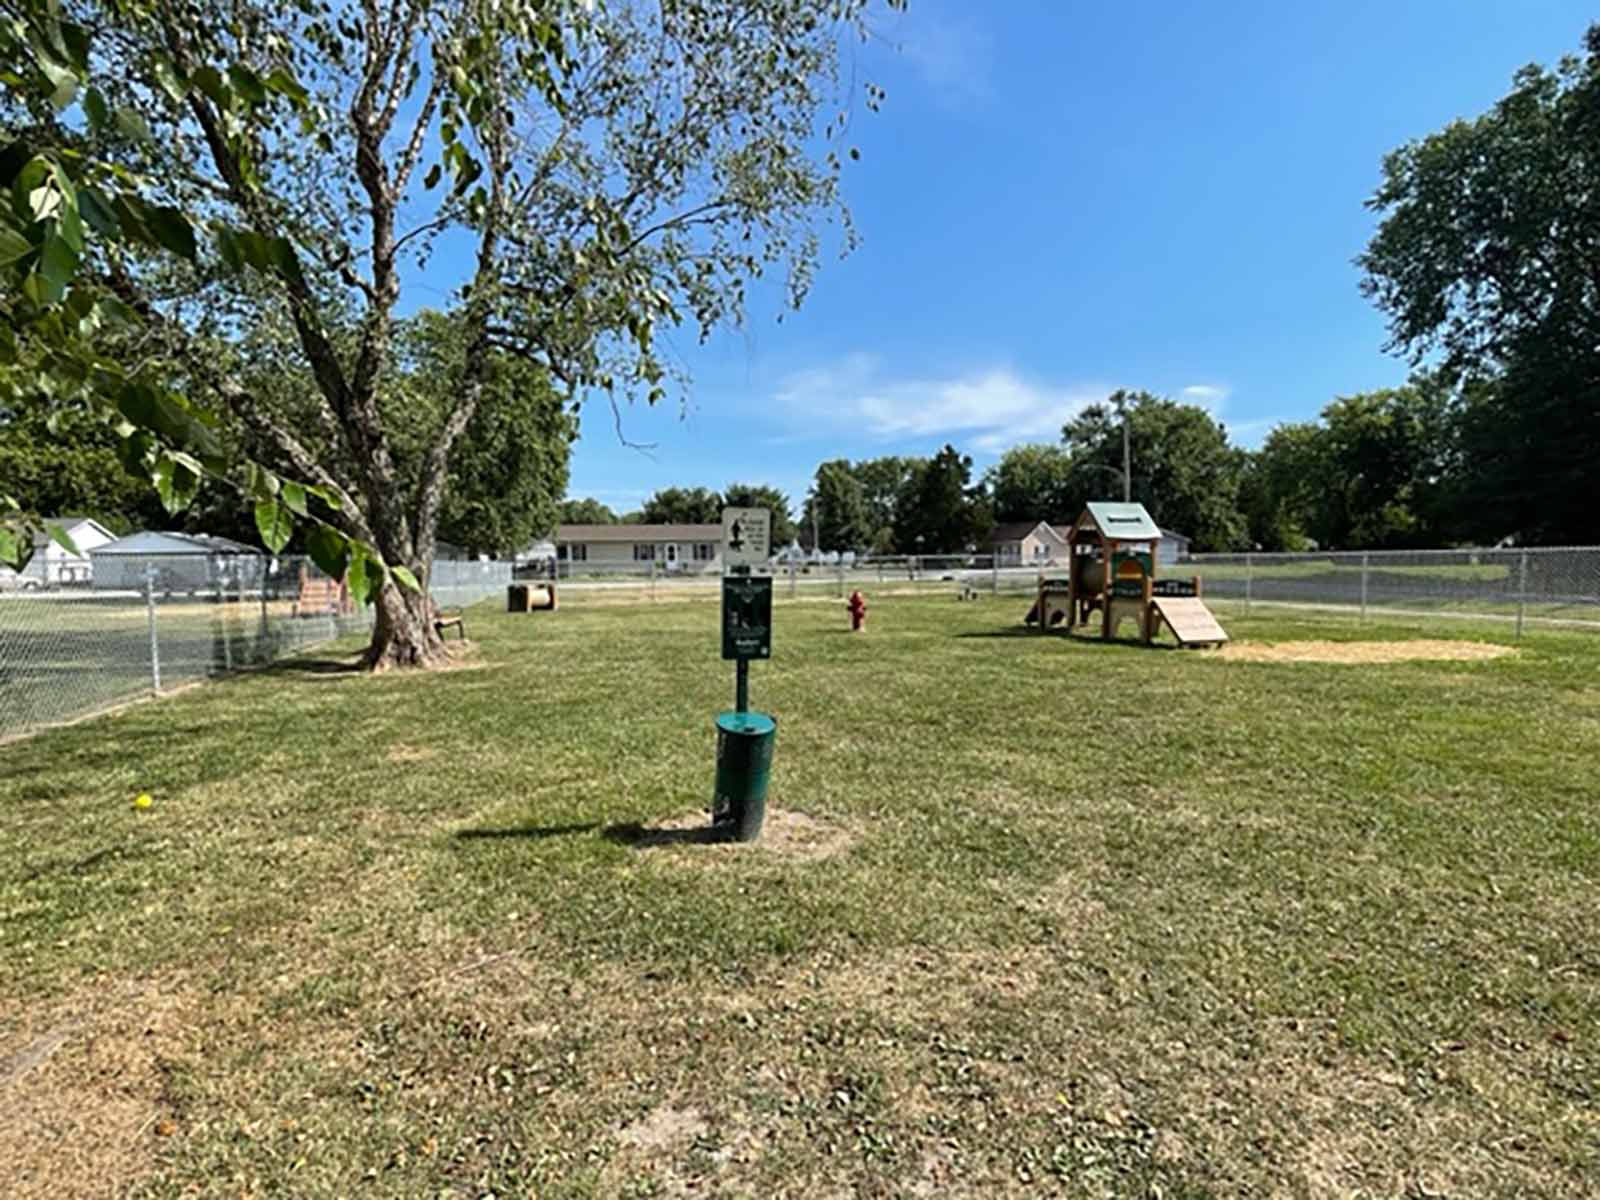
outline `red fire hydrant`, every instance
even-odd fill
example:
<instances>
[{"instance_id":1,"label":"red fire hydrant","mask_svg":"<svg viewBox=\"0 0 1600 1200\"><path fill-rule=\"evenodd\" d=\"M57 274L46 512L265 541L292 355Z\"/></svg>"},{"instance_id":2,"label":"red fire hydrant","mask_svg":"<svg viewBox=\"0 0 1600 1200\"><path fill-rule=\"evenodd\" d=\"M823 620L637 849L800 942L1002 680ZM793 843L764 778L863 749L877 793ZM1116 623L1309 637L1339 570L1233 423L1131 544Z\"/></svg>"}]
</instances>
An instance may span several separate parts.
<instances>
[{"instance_id":1,"label":"red fire hydrant","mask_svg":"<svg viewBox=\"0 0 1600 1200\"><path fill-rule=\"evenodd\" d=\"M857 590L852 592L847 602L847 609L849 613L852 632L858 632L864 628L867 606L861 591Z\"/></svg>"}]
</instances>

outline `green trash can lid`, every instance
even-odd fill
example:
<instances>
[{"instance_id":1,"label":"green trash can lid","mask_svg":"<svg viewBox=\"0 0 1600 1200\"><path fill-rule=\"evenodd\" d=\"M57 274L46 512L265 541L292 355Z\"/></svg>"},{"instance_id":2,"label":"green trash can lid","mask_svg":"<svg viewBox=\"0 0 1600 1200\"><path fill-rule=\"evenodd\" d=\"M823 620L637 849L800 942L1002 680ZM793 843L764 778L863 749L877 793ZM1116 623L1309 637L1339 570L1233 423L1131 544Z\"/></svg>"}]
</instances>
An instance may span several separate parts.
<instances>
[{"instance_id":1,"label":"green trash can lid","mask_svg":"<svg viewBox=\"0 0 1600 1200\"><path fill-rule=\"evenodd\" d=\"M775 721L770 715L754 712L722 712L715 721L719 729L731 734L750 736L758 736L772 733L775 729Z\"/></svg>"}]
</instances>

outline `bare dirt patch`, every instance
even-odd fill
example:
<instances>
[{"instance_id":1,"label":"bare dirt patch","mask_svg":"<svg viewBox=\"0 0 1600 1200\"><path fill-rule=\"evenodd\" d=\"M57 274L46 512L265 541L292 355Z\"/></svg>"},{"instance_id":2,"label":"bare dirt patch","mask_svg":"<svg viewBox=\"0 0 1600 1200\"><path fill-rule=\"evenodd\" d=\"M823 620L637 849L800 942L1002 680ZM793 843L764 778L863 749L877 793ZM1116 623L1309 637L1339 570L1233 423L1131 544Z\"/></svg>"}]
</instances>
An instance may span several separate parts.
<instances>
[{"instance_id":1,"label":"bare dirt patch","mask_svg":"<svg viewBox=\"0 0 1600 1200\"><path fill-rule=\"evenodd\" d=\"M1451 661L1477 661L1493 659L1516 653L1514 648L1498 644L1453 640L1419 639L1387 642L1338 642L1313 640L1277 643L1238 642L1229 644L1214 653L1227 661L1272 662L1298 662L1332 664L1377 664L1418 660Z\"/></svg>"},{"instance_id":2,"label":"bare dirt patch","mask_svg":"<svg viewBox=\"0 0 1600 1200\"><path fill-rule=\"evenodd\" d=\"M684 860L708 866L728 863L746 855L809 862L837 857L852 846L857 838L849 831L796 810L780 809L767 811L760 840L749 843L715 841L705 811L698 811L670 818L648 827L628 826L614 828L608 835L639 850L668 849Z\"/></svg>"},{"instance_id":3,"label":"bare dirt patch","mask_svg":"<svg viewBox=\"0 0 1600 1200\"><path fill-rule=\"evenodd\" d=\"M149 982L132 986L96 983L57 1003L0 1016L0 1161L6 1164L5 1194L12 1198L108 1195L148 1171L158 1142L182 1133L182 1114L169 1096L169 1069L181 1058L195 998L186 991Z\"/></svg>"},{"instance_id":4,"label":"bare dirt patch","mask_svg":"<svg viewBox=\"0 0 1600 1200\"><path fill-rule=\"evenodd\" d=\"M399 764L414 764L428 761L437 757L438 751L433 747L418 746L406 743L396 743L386 751L386 758L389 762Z\"/></svg>"}]
</instances>

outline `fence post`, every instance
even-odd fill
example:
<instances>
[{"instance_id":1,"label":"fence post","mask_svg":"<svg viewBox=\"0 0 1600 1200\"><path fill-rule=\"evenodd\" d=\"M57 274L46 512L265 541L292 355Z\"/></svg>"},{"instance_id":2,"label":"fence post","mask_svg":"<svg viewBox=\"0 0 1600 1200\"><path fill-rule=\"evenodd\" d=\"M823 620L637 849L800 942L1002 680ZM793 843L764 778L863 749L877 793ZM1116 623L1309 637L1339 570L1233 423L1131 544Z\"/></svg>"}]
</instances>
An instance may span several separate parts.
<instances>
[{"instance_id":1,"label":"fence post","mask_svg":"<svg viewBox=\"0 0 1600 1200\"><path fill-rule=\"evenodd\" d=\"M657 597L657 570L656 561L653 557L650 561L650 598L653 603Z\"/></svg>"},{"instance_id":2,"label":"fence post","mask_svg":"<svg viewBox=\"0 0 1600 1200\"><path fill-rule=\"evenodd\" d=\"M1360 619L1364 622L1367 616L1368 596L1368 577L1370 554L1364 551L1361 557L1360 604Z\"/></svg>"},{"instance_id":3,"label":"fence post","mask_svg":"<svg viewBox=\"0 0 1600 1200\"><path fill-rule=\"evenodd\" d=\"M789 582L789 596L791 600L797 598L797 571L796 564L792 555L787 562L787 571Z\"/></svg>"},{"instance_id":4,"label":"fence post","mask_svg":"<svg viewBox=\"0 0 1600 1200\"><path fill-rule=\"evenodd\" d=\"M1516 636L1519 640L1523 636L1526 604L1528 555L1527 549L1522 549L1519 559L1518 584L1518 602L1516 620Z\"/></svg>"},{"instance_id":5,"label":"fence post","mask_svg":"<svg viewBox=\"0 0 1600 1200\"><path fill-rule=\"evenodd\" d=\"M997 596L999 592L999 555L997 553L991 556L992 594Z\"/></svg>"},{"instance_id":6,"label":"fence post","mask_svg":"<svg viewBox=\"0 0 1600 1200\"><path fill-rule=\"evenodd\" d=\"M217 593L218 607L217 611L221 626L224 655L224 668L225 672L231 673L233 666L232 662L228 596L226 589L226 579L219 583Z\"/></svg>"},{"instance_id":7,"label":"fence post","mask_svg":"<svg viewBox=\"0 0 1600 1200\"><path fill-rule=\"evenodd\" d=\"M838 573L837 578L838 586L838 590L837 594L839 598L843 598L845 594L846 570L844 561L841 553L838 564Z\"/></svg>"},{"instance_id":8,"label":"fence post","mask_svg":"<svg viewBox=\"0 0 1600 1200\"><path fill-rule=\"evenodd\" d=\"M1245 556L1246 575L1245 582L1245 607L1247 611L1251 608L1253 593L1253 555L1248 551Z\"/></svg>"},{"instance_id":9,"label":"fence post","mask_svg":"<svg viewBox=\"0 0 1600 1200\"><path fill-rule=\"evenodd\" d=\"M146 583L147 617L153 690L160 692L161 687L160 668L156 608L154 592L156 568L152 565L146 568Z\"/></svg>"}]
</instances>

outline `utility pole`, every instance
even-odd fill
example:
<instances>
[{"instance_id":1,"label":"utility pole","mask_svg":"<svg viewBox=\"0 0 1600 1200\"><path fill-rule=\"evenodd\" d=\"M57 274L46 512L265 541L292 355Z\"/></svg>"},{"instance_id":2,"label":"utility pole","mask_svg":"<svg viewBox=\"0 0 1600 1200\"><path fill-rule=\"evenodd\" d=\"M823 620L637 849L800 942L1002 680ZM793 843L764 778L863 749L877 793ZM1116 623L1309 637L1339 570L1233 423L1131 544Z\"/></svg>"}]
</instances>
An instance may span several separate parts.
<instances>
[{"instance_id":1,"label":"utility pole","mask_svg":"<svg viewBox=\"0 0 1600 1200\"><path fill-rule=\"evenodd\" d=\"M1128 418L1127 409L1125 403L1120 405L1122 418L1122 434L1124 502L1131 502L1131 461Z\"/></svg>"}]
</instances>

